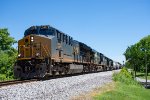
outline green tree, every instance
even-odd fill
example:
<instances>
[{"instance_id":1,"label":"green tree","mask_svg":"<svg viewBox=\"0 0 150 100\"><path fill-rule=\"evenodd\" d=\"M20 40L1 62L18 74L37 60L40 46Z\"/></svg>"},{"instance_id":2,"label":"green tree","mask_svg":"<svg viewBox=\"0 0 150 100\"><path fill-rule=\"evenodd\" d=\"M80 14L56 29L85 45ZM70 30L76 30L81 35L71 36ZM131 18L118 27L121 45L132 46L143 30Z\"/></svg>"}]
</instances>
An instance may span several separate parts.
<instances>
[{"instance_id":1,"label":"green tree","mask_svg":"<svg viewBox=\"0 0 150 100\"><path fill-rule=\"evenodd\" d=\"M140 67L141 62L140 61L140 55L141 57L140 53L142 52L139 52L139 46L140 45L137 44L133 45L127 48L125 53L124 54L126 58L126 59L128 62L129 67L133 69L134 69L135 73L135 77L136 76L136 72L139 65Z\"/></svg>"},{"instance_id":2,"label":"green tree","mask_svg":"<svg viewBox=\"0 0 150 100\"><path fill-rule=\"evenodd\" d=\"M4 28L6 29L0 29L0 49L4 51L5 50L9 50L13 48L12 45L17 42L14 40L15 39L9 36L10 35L8 31L8 29Z\"/></svg>"},{"instance_id":3,"label":"green tree","mask_svg":"<svg viewBox=\"0 0 150 100\"><path fill-rule=\"evenodd\" d=\"M146 64L148 68L148 72L150 72L150 35L146 37L145 37L144 38L140 40L139 44L142 44L140 45L140 49L142 53L142 56L141 57L143 57L141 58L142 60L141 61L144 64L141 67L143 69L143 72L145 68ZM143 59L142 58L143 58Z\"/></svg>"},{"instance_id":4,"label":"green tree","mask_svg":"<svg viewBox=\"0 0 150 100\"><path fill-rule=\"evenodd\" d=\"M14 65L17 53L17 50L12 47L13 44L16 43L15 39L11 37L10 36L9 31L8 33L8 29L0 29L0 80L12 79L13 77L13 65Z\"/></svg>"},{"instance_id":5,"label":"green tree","mask_svg":"<svg viewBox=\"0 0 150 100\"><path fill-rule=\"evenodd\" d=\"M145 64L147 64L149 70L150 68L149 69L150 65L150 35L146 37L145 37L135 44L130 46L130 47L127 48L124 54L126 58L127 61L126 65L130 68L131 68L135 70L135 74L136 76L136 71L140 71L143 70L144 72L145 68Z\"/></svg>"}]
</instances>

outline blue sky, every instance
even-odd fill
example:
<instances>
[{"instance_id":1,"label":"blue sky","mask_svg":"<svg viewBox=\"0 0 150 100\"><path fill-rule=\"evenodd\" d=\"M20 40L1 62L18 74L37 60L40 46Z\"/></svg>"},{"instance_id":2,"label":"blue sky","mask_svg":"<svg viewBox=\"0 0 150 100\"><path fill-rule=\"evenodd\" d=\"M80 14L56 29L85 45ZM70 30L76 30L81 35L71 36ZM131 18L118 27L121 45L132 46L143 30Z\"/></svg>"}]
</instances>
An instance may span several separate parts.
<instances>
[{"instance_id":1,"label":"blue sky","mask_svg":"<svg viewBox=\"0 0 150 100\"><path fill-rule=\"evenodd\" d=\"M116 61L122 62L126 58L124 58L123 54L127 47L137 42L142 38L150 34L150 0L1 0L0 13L1 11L0 18L0 28L8 28L11 35L17 40L22 39L25 29L33 25L50 25L64 32L71 36L76 40L83 42L90 46L96 50L102 53Z\"/></svg>"}]
</instances>

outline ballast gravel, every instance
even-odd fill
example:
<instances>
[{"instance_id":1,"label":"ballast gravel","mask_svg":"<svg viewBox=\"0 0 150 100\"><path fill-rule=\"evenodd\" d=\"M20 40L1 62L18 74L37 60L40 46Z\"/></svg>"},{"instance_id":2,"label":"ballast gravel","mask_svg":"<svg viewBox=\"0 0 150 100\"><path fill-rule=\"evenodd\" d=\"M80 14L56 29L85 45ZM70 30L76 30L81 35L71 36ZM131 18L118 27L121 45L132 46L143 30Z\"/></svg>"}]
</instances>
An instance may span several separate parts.
<instances>
[{"instance_id":1,"label":"ballast gravel","mask_svg":"<svg viewBox=\"0 0 150 100\"><path fill-rule=\"evenodd\" d=\"M33 82L29 83L25 83L9 86L1 87L0 90L0 100L68 100L72 97L80 95L80 94L88 92L97 87L103 86L104 85L110 82L112 82L112 73L113 75L114 71L106 71L108 72L103 72L86 74L77 76L67 77L54 79L43 81ZM117 72L116 70L115 72Z\"/></svg>"}]
</instances>

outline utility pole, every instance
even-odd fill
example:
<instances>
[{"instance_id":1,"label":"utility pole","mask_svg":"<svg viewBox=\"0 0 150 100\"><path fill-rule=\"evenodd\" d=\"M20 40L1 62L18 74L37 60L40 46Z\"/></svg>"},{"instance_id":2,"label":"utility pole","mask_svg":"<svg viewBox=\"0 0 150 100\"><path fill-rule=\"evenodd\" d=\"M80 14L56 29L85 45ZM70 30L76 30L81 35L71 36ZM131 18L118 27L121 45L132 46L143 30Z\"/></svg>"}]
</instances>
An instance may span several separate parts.
<instances>
[{"instance_id":1,"label":"utility pole","mask_svg":"<svg viewBox=\"0 0 150 100\"><path fill-rule=\"evenodd\" d=\"M135 72L134 70L135 74L134 72L134 78L136 78L136 64L134 64L134 68Z\"/></svg>"},{"instance_id":2,"label":"utility pole","mask_svg":"<svg viewBox=\"0 0 150 100\"><path fill-rule=\"evenodd\" d=\"M124 64L124 60L123 63L123 67L125 67Z\"/></svg>"},{"instance_id":3,"label":"utility pole","mask_svg":"<svg viewBox=\"0 0 150 100\"><path fill-rule=\"evenodd\" d=\"M146 69L145 75L146 83L145 88L147 88L147 58L146 49L145 52L145 71Z\"/></svg>"},{"instance_id":4,"label":"utility pole","mask_svg":"<svg viewBox=\"0 0 150 100\"><path fill-rule=\"evenodd\" d=\"M147 63L146 65L146 89L147 87Z\"/></svg>"}]
</instances>

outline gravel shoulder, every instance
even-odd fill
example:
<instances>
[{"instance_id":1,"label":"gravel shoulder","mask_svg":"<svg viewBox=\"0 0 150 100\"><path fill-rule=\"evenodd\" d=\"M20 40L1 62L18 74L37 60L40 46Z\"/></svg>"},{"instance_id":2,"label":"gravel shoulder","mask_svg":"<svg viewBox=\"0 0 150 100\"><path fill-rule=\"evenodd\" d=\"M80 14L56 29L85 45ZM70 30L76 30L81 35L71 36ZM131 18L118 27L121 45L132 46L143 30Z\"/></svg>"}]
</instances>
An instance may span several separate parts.
<instances>
[{"instance_id":1,"label":"gravel shoulder","mask_svg":"<svg viewBox=\"0 0 150 100\"><path fill-rule=\"evenodd\" d=\"M86 93L97 87L104 86L104 85L109 83L112 82L112 75L114 72L118 72L119 70L115 71L111 71L95 73L88 74L76 76L68 77L53 79L45 81L34 82L30 83L26 83L9 86L4 87L0 88L0 100L67 100L71 99L71 97L77 96L81 94Z\"/></svg>"}]
</instances>

